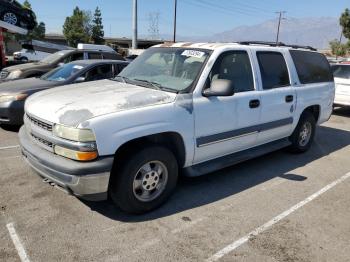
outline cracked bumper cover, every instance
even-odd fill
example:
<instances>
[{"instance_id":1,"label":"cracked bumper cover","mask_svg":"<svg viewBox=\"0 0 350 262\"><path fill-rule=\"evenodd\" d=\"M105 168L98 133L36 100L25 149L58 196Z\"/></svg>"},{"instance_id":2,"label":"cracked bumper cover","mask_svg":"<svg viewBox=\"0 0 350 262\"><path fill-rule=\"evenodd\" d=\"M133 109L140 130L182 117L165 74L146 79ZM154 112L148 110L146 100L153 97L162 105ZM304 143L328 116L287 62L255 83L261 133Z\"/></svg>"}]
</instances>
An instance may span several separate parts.
<instances>
[{"instance_id":1,"label":"cracked bumper cover","mask_svg":"<svg viewBox=\"0 0 350 262\"><path fill-rule=\"evenodd\" d=\"M28 137L25 127L22 127L19 132L19 136L22 153L27 163L41 176L51 181L67 190L69 192L81 198L94 201L103 200L107 198L107 194L110 174L113 164L114 156L100 157L97 160L89 162L80 162L68 159L54 154L40 147Z\"/></svg>"}]
</instances>

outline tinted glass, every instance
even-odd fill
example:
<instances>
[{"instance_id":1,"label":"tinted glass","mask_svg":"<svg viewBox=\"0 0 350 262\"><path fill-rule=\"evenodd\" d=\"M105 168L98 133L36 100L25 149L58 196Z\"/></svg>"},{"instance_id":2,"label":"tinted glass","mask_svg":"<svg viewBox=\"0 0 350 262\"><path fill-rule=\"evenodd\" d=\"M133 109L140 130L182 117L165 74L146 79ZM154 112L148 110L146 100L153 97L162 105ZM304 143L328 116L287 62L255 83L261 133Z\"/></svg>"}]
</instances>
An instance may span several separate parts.
<instances>
[{"instance_id":1,"label":"tinted glass","mask_svg":"<svg viewBox=\"0 0 350 262\"><path fill-rule=\"evenodd\" d=\"M350 65L333 65L331 67L334 77L348 79L350 79Z\"/></svg>"},{"instance_id":2,"label":"tinted glass","mask_svg":"<svg viewBox=\"0 0 350 262\"><path fill-rule=\"evenodd\" d=\"M302 84L314 83L323 82L328 82L333 81L333 78L328 61L324 55L314 52L303 51L295 50L290 50L290 53L295 64L299 79Z\"/></svg>"},{"instance_id":3,"label":"tinted glass","mask_svg":"<svg viewBox=\"0 0 350 262\"><path fill-rule=\"evenodd\" d=\"M231 52L226 52L220 55L218 59L217 59L209 76L210 82L215 79L224 79L231 80L234 86L235 92L241 92L254 90L254 83L251 65L250 60L248 54L244 51L229 51Z\"/></svg>"},{"instance_id":4,"label":"tinted glass","mask_svg":"<svg viewBox=\"0 0 350 262\"><path fill-rule=\"evenodd\" d=\"M117 64L119 65L115 65L115 70L117 73L118 74L129 64Z\"/></svg>"},{"instance_id":5,"label":"tinted glass","mask_svg":"<svg viewBox=\"0 0 350 262\"><path fill-rule=\"evenodd\" d=\"M87 72L85 76L86 81L93 81L105 79L111 78L113 77L112 66L112 65L108 64L110 65L103 65L97 66Z\"/></svg>"},{"instance_id":6,"label":"tinted glass","mask_svg":"<svg viewBox=\"0 0 350 262\"><path fill-rule=\"evenodd\" d=\"M89 58L90 59L102 59L102 57L100 53L90 53L88 54Z\"/></svg>"},{"instance_id":7,"label":"tinted glass","mask_svg":"<svg viewBox=\"0 0 350 262\"><path fill-rule=\"evenodd\" d=\"M260 68L261 75L263 84L263 89L269 89L281 87L285 86L289 86L290 84L289 76L287 66L284 58L282 54L277 52L257 52L257 56Z\"/></svg>"},{"instance_id":8,"label":"tinted glass","mask_svg":"<svg viewBox=\"0 0 350 262\"><path fill-rule=\"evenodd\" d=\"M104 53L102 54L103 58L104 59L119 60L125 60L122 56L116 53Z\"/></svg>"}]
</instances>

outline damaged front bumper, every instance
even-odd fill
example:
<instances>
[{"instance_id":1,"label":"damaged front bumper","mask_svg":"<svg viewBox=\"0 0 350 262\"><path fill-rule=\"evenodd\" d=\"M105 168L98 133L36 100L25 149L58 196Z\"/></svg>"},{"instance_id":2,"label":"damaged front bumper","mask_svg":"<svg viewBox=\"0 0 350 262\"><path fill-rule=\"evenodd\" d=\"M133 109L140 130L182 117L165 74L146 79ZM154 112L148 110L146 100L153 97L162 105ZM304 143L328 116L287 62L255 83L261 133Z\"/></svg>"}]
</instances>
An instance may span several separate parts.
<instances>
[{"instance_id":1,"label":"damaged front bumper","mask_svg":"<svg viewBox=\"0 0 350 262\"><path fill-rule=\"evenodd\" d=\"M94 201L104 200L107 199L107 194L110 174L113 164L114 158L113 156L101 157L94 161L88 162L80 162L68 159L54 154L36 145L29 137L24 127L22 127L19 132L19 136L22 153L27 163L41 176L61 187L70 193L83 199Z\"/></svg>"}]
</instances>

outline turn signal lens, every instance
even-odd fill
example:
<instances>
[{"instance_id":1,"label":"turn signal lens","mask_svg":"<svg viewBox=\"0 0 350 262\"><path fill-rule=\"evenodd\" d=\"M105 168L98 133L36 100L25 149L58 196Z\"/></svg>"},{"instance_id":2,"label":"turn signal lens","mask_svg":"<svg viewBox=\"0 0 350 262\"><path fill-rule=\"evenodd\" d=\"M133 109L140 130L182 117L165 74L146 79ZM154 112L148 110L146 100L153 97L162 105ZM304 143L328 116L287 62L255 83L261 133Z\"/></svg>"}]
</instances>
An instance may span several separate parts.
<instances>
[{"instance_id":1,"label":"turn signal lens","mask_svg":"<svg viewBox=\"0 0 350 262\"><path fill-rule=\"evenodd\" d=\"M97 151L85 152L77 151L61 147L56 145L54 149L54 152L58 155L75 160L82 161L90 161L95 159L99 156L98 155Z\"/></svg>"}]
</instances>

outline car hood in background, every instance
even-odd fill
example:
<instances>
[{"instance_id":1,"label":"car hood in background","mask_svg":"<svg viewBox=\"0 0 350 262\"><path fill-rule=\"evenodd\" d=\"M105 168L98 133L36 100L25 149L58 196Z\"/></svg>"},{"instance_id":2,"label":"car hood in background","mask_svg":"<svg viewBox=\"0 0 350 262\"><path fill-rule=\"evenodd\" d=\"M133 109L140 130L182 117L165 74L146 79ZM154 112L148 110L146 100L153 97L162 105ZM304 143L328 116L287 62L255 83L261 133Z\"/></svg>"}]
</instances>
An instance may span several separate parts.
<instances>
[{"instance_id":1,"label":"car hood in background","mask_svg":"<svg viewBox=\"0 0 350 262\"><path fill-rule=\"evenodd\" d=\"M39 78L29 78L27 79L22 79L4 82L0 84L0 94L24 93L39 89L39 90L50 87L55 86L56 86L60 83L58 82L43 80Z\"/></svg>"},{"instance_id":2,"label":"car hood in background","mask_svg":"<svg viewBox=\"0 0 350 262\"><path fill-rule=\"evenodd\" d=\"M25 108L27 113L42 120L69 126L76 126L89 119L102 115L126 110L161 104L170 103L175 100L176 94L133 85L110 80L102 80L97 81L71 85L52 89L37 93L29 98L26 103Z\"/></svg>"},{"instance_id":3,"label":"car hood in background","mask_svg":"<svg viewBox=\"0 0 350 262\"><path fill-rule=\"evenodd\" d=\"M44 69L50 67L52 67L53 66L45 63L33 62L35 63L27 63L11 66L4 68L3 70L8 72L12 72L18 70L24 71L30 69Z\"/></svg>"}]
</instances>

